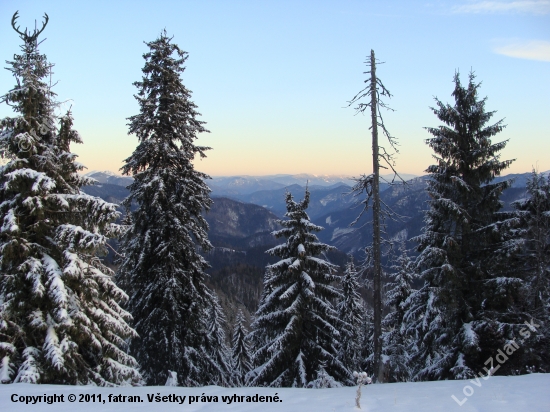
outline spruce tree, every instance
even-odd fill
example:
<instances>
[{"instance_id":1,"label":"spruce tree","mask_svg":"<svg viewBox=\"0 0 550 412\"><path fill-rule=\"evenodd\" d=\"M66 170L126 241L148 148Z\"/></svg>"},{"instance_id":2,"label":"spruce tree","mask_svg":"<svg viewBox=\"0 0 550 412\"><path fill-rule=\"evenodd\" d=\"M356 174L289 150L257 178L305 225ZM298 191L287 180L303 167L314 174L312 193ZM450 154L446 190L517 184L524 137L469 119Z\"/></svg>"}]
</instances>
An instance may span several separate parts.
<instances>
[{"instance_id":1,"label":"spruce tree","mask_svg":"<svg viewBox=\"0 0 550 412\"><path fill-rule=\"evenodd\" d=\"M81 138L72 127L73 120L70 112L58 119L55 114L56 106L55 95L47 81L51 73L51 67L45 55L39 53L37 37L43 29L22 33L15 26L17 12L11 22L23 41L22 54L14 56L9 69L16 79L17 85L2 98L2 102L8 103L18 116L0 121L0 145L3 157L10 161L0 168L0 217L2 224L0 231L0 380L4 383L94 384L102 386L112 386L127 383L138 383L141 379L135 360L125 352L127 339L137 335L127 323L131 316L118 305L127 297L113 282L114 273L102 263L100 256L105 253L107 237L119 235L119 226L113 223L118 216L117 206L83 193L80 189L93 181L77 175L84 167L75 161L76 155L69 152L71 143L81 143Z\"/></svg>"},{"instance_id":2,"label":"spruce tree","mask_svg":"<svg viewBox=\"0 0 550 412\"><path fill-rule=\"evenodd\" d=\"M405 247L405 242L403 241L400 246L400 255L396 260L395 264L390 268L394 271L390 275L391 281L386 284L387 290L385 294L385 306L389 309L389 313L385 316L382 322L383 330L382 338L383 342L383 353L387 358L386 365L390 382L408 381L410 377L408 346L408 339L406 335L406 325L404 320L405 310L404 305L406 301L412 293L412 284L414 276L414 269Z\"/></svg>"},{"instance_id":3,"label":"spruce tree","mask_svg":"<svg viewBox=\"0 0 550 412\"><path fill-rule=\"evenodd\" d=\"M350 255L343 275L341 281L342 296L337 305L337 309L338 317L341 322L340 325L341 345L339 349L339 357L342 362L349 371L356 371L361 369L363 346L365 338L363 334L365 319L363 314L364 306L363 300L359 292L360 285L359 280L359 275L354 263L352 255Z\"/></svg>"},{"instance_id":4,"label":"spruce tree","mask_svg":"<svg viewBox=\"0 0 550 412\"><path fill-rule=\"evenodd\" d=\"M537 318L541 319L547 316L550 303L550 173L546 177L534 170L527 182L528 198L517 201L512 204L520 221L519 238L523 240L523 247L518 257L522 265L521 269L526 275L526 279L528 283L529 295L528 299L532 314Z\"/></svg>"},{"instance_id":5,"label":"spruce tree","mask_svg":"<svg viewBox=\"0 0 550 412\"><path fill-rule=\"evenodd\" d=\"M374 362L374 312L372 306L363 300L363 307L364 321L361 328L362 344L361 358L362 360L360 370L365 371L370 370L374 370L373 366Z\"/></svg>"},{"instance_id":6,"label":"spruce tree","mask_svg":"<svg viewBox=\"0 0 550 412\"><path fill-rule=\"evenodd\" d=\"M245 326L245 318L241 309L239 309L235 322L232 339L232 359L234 382L236 386L243 386L245 381L245 376L252 369L251 354L250 356L251 351L248 339L248 332Z\"/></svg>"},{"instance_id":7,"label":"spruce tree","mask_svg":"<svg viewBox=\"0 0 550 412\"><path fill-rule=\"evenodd\" d=\"M415 340L416 379L469 378L475 376L475 371L483 370L483 362L514 336L515 326L518 320L504 319L507 308L493 306L494 291L500 289L506 294L513 294L514 285L495 272L489 258L494 254L503 235L495 227L496 214L501 207L499 197L503 190L510 186L510 181L492 182L512 161L501 161L499 152L506 146L507 141L492 143L490 139L504 128L502 120L492 125L487 124L495 112L485 112L486 98L478 99L479 84L474 83L475 75L470 73L468 86L463 87L457 72L454 78L455 88L453 94L455 102L453 107L436 99L437 108L431 108L444 125L426 130L434 136L426 141L434 151L437 163L427 168L430 177L427 190L430 197L423 233L417 239L420 253L415 266L425 284L408 299L406 318L410 325L409 331Z\"/></svg>"},{"instance_id":8,"label":"spruce tree","mask_svg":"<svg viewBox=\"0 0 550 412\"><path fill-rule=\"evenodd\" d=\"M252 327L247 338L251 345L252 350L251 353L251 364L258 366L258 359L255 358L255 354L257 349L264 346L267 341L273 337L272 331L265 329L256 328ZM263 286L258 305L258 309L264 306L274 289L273 285L275 280L272 267L270 265L266 266L263 278ZM254 326L256 317L261 313L257 310L256 313L252 315L252 319L251 326Z\"/></svg>"},{"instance_id":9,"label":"spruce tree","mask_svg":"<svg viewBox=\"0 0 550 412\"><path fill-rule=\"evenodd\" d=\"M135 204L136 209L131 212L131 224L123 237L121 247L124 258L120 266L119 279L130 297L128 307L140 338L132 340L130 349L141 365L144 377L149 385L164 385L169 370L177 373L179 385L196 386L224 382L223 368L213 356L216 336L209 334L209 321L215 304L213 294L205 284L205 270L209 265L198 251L212 249L207 236L208 225L201 212L209 210L212 201L209 195L210 190L204 180L209 178L206 174L196 171L192 162L197 157L203 158L208 147L196 146L194 142L199 133L207 132L191 99L191 93L183 84L180 78L188 54L174 44L164 31L156 41L146 43L150 50L144 54L145 62L142 81L133 83L139 90L136 96L141 112L129 118L129 133L136 135L140 143L122 168L122 173L135 179L129 187L130 195L124 202L125 207Z\"/></svg>"},{"instance_id":10,"label":"spruce tree","mask_svg":"<svg viewBox=\"0 0 550 412\"><path fill-rule=\"evenodd\" d=\"M208 350L210 357L215 361L211 366L211 370L207 371L207 374L212 377L211 384L228 387L234 386L232 368L231 355L226 340L226 334L224 328L226 324L226 319L223 313L223 310L216 295L213 291L210 310L210 314L208 322Z\"/></svg>"},{"instance_id":11,"label":"spruce tree","mask_svg":"<svg viewBox=\"0 0 550 412\"><path fill-rule=\"evenodd\" d=\"M512 272L514 277L521 281L522 291L521 297L515 305L516 312L522 311L527 315L529 323L538 325L535 333L531 333L530 339L522 345L520 353L515 354L511 366L514 373L539 372L548 372L550 368L550 194L550 174L546 176L533 171L527 182L527 198L521 199L512 203L514 210L511 214L510 220L516 224L509 225L510 238L504 245L501 252L509 256L513 256L512 264L508 261L508 270Z\"/></svg>"},{"instance_id":12,"label":"spruce tree","mask_svg":"<svg viewBox=\"0 0 550 412\"><path fill-rule=\"evenodd\" d=\"M319 376L323 376L325 380L334 384L349 383L351 376L337 356L339 341L338 323L337 314L331 303L333 299L339 298L340 294L331 284L338 279L334 273L336 266L317 256L333 248L320 242L314 233L323 229L311 223L306 211L309 204L310 193L306 187L305 198L300 202L295 202L290 193L286 193L287 219L278 222L284 228L273 233L277 237L285 237L288 241L269 250L269 254L280 257L280 261L271 265L272 275L269 286L272 290L258 309L253 326L255 333L265 334L267 338L263 346L257 348L254 357L256 368L248 374L247 380L250 386L294 387L306 387L314 385Z\"/></svg>"}]
</instances>

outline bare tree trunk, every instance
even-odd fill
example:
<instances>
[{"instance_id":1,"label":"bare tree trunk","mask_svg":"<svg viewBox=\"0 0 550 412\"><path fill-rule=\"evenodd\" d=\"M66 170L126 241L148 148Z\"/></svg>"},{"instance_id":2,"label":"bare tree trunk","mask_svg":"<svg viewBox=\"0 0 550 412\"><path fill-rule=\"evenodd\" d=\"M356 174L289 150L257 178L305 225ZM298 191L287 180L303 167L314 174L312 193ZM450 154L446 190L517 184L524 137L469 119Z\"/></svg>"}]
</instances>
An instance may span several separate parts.
<instances>
[{"instance_id":1,"label":"bare tree trunk","mask_svg":"<svg viewBox=\"0 0 550 412\"><path fill-rule=\"evenodd\" d=\"M378 122L377 109L377 89L376 70L374 50L371 50L370 60L371 74L371 109L372 131L373 174L373 254L374 268L373 291L374 321L374 355L373 374L377 382L383 382L383 369L380 364L382 347L381 336L381 255L380 228L380 204L379 181L379 156L378 133L377 126Z\"/></svg>"},{"instance_id":2,"label":"bare tree trunk","mask_svg":"<svg viewBox=\"0 0 550 412\"><path fill-rule=\"evenodd\" d=\"M372 257L374 273L373 290L374 328L373 378L375 382L383 382L387 381L382 362L382 302L381 295L382 284L381 247L382 241L381 236L382 212L386 217L395 218L396 214L388 208L382 209L380 197L380 160L384 161L387 166L394 172L394 176L404 182L395 169L393 154L387 152L378 142L378 125L382 129L382 134L386 136L391 147L398 153L396 146L397 142L390 134L386 128L380 112L380 107L391 110L381 99L381 95L391 98L391 94L376 75L376 63L374 50L371 50L370 58L366 63L369 68L370 79L365 80L366 85L348 104L358 103L355 111L364 113L369 106L371 110L372 139L373 174L356 179L357 183L351 190L357 197L365 191L367 198L360 203L365 207L351 226L357 223L363 214L368 210L370 200L373 200L373 238L372 251L369 250L369 265ZM360 100L370 96L369 103L361 103Z\"/></svg>"}]
</instances>

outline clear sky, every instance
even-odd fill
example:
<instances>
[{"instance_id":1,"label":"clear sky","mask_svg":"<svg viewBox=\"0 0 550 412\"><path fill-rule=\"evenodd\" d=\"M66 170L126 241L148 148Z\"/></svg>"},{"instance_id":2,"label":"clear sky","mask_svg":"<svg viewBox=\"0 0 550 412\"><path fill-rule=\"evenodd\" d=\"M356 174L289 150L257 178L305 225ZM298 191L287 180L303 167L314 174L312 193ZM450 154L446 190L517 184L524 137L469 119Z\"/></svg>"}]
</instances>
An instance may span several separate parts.
<instances>
[{"instance_id":1,"label":"clear sky","mask_svg":"<svg viewBox=\"0 0 550 412\"><path fill-rule=\"evenodd\" d=\"M296 0L82 1L47 0L29 1L1 0L0 5L0 59L9 61L22 43L9 24L14 11L19 10L21 28L32 26L46 11L51 19L41 38L46 38L40 49L55 66L53 78L59 99L71 101L76 126L85 143L71 148L89 169L117 171L138 143L136 138L127 134L127 117L138 113L134 82L140 80L146 41L155 40L164 28L189 55L182 81L191 91L210 133L201 135L197 143L213 147L206 159L196 162L196 168L212 175L298 173L358 175L372 171L369 119L346 107L349 100L363 87L365 60L372 48L383 63L377 73L394 96L388 103L396 111L385 114L386 126L401 142L396 168L403 173L421 174L432 161L430 148L424 142L430 136L423 127L441 124L428 107L434 106L434 96L452 104L453 76L458 69L465 85L471 68L482 83L480 94L487 97L486 110L496 110L494 121L504 118L507 128L492 141L510 139L501 159L517 159L508 172L529 172L534 165L541 171L550 169L550 0L456 0L452 1L380 0ZM0 69L0 95L15 85L10 72ZM0 117L11 115L6 105L0 108Z\"/></svg>"}]
</instances>

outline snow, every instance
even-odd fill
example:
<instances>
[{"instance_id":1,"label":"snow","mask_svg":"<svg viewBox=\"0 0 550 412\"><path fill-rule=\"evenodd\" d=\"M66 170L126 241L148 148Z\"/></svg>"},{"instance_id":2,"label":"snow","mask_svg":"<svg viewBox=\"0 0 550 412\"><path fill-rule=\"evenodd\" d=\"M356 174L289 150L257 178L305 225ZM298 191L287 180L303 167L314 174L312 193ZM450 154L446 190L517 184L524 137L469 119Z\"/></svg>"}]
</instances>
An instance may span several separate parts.
<instances>
[{"instance_id":1,"label":"snow","mask_svg":"<svg viewBox=\"0 0 550 412\"><path fill-rule=\"evenodd\" d=\"M122 175L118 174L108 170L94 170L87 172L83 175L87 177L88 177L92 176L97 173L105 174L105 175L117 177L122 177Z\"/></svg>"},{"instance_id":2,"label":"snow","mask_svg":"<svg viewBox=\"0 0 550 412\"><path fill-rule=\"evenodd\" d=\"M55 182L49 177L44 173L39 172L32 169L22 168L14 171L5 175L7 181L4 184L4 189L9 189L11 184L15 182L18 179L24 179L29 180L34 182L31 189L31 193L38 193L42 190L49 191L55 189Z\"/></svg>"},{"instance_id":3,"label":"snow","mask_svg":"<svg viewBox=\"0 0 550 412\"><path fill-rule=\"evenodd\" d=\"M1 229L1 232L9 232L16 233L19 229L19 227L17 223L17 219L14 213L14 209L9 209L7 213L4 218L4 223Z\"/></svg>"},{"instance_id":4,"label":"snow","mask_svg":"<svg viewBox=\"0 0 550 412\"><path fill-rule=\"evenodd\" d=\"M331 241L332 241L337 238L346 234L351 233L357 230L356 228L342 228L336 227L338 228L334 229L331 239Z\"/></svg>"},{"instance_id":5,"label":"snow","mask_svg":"<svg viewBox=\"0 0 550 412\"><path fill-rule=\"evenodd\" d=\"M334 193L332 193L322 198L319 202L323 205L321 206L325 206L329 203L338 200L338 194Z\"/></svg>"},{"instance_id":6,"label":"snow","mask_svg":"<svg viewBox=\"0 0 550 412\"><path fill-rule=\"evenodd\" d=\"M63 353L59 342L59 338L52 324L48 328L46 338L44 344L44 355L45 357L53 367L53 368L58 370L62 370L64 366L64 362Z\"/></svg>"},{"instance_id":7,"label":"snow","mask_svg":"<svg viewBox=\"0 0 550 412\"><path fill-rule=\"evenodd\" d=\"M328 389L266 388L225 388L214 386L192 388L172 387L131 387L103 388L92 386L72 386L19 384L0 385L0 411L26 411L38 412L47 411L74 411L76 407L81 412L122 412L126 411L143 412L154 410L171 411L259 411L266 412L359 411L355 406L356 387L347 387ZM512 377L492 376L488 379L464 381L460 380L370 385L362 387L361 411L376 412L400 411L447 412L460 411L507 412L518 411L541 412L550 410L550 374L532 374ZM63 396L63 401L49 406L43 398L53 395ZM280 402L254 402L254 395L273 397ZM140 403L130 402L128 396L139 396ZM75 404L68 401L68 395L77 395ZM86 402L86 395L96 395L96 403L91 398ZM25 404L25 397L35 397L29 399L29 405ZM97 395L101 395L102 402L97 402ZM160 402L155 401L158 395ZM200 401L203 395L205 402ZM208 395L210 402L205 400Z\"/></svg>"},{"instance_id":8,"label":"snow","mask_svg":"<svg viewBox=\"0 0 550 412\"><path fill-rule=\"evenodd\" d=\"M11 367L10 366L10 360L8 356L4 356L1 362L0 373L0 382L6 382L10 381L10 376L12 372L13 372ZM13 346L5 343L1 343L4 345L9 345L10 352L14 352L15 350ZM2 346L0 349L6 350Z\"/></svg>"},{"instance_id":9,"label":"snow","mask_svg":"<svg viewBox=\"0 0 550 412\"><path fill-rule=\"evenodd\" d=\"M177 387L178 386L177 383L178 382L177 377L177 373L173 371L169 371L169 375L166 383L165 386L173 387Z\"/></svg>"}]
</instances>

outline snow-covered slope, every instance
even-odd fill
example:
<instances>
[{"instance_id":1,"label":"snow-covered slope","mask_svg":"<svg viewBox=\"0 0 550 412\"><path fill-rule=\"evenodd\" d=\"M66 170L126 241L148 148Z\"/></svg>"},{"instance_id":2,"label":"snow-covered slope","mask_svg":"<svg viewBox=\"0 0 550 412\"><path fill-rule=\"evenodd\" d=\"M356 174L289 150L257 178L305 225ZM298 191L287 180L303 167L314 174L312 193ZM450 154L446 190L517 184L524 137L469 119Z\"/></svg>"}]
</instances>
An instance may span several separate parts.
<instances>
[{"instance_id":1,"label":"snow-covered slope","mask_svg":"<svg viewBox=\"0 0 550 412\"><path fill-rule=\"evenodd\" d=\"M133 178L126 176L118 175L112 172L108 171L91 171L93 172L86 173L85 176L90 177L96 180L100 184L108 184L117 185L125 187L129 185L133 182Z\"/></svg>"},{"instance_id":2,"label":"snow-covered slope","mask_svg":"<svg viewBox=\"0 0 550 412\"><path fill-rule=\"evenodd\" d=\"M246 388L224 388L213 386L198 388L152 387L130 388L109 388L19 384L0 385L0 411L30 411L34 412L51 411L59 412L76 410L80 412L117 411L145 412L150 411L244 411L281 412L316 412L359 411L355 406L356 387L333 389ZM522 412L550 412L550 374L533 374L523 376L509 377L491 376L486 381L481 378L469 381L443 381L416 383L403 383L372 385L362 388L361 411L377 412L402 411L427 412L443 411ZM64 402L49 405L42 400L55 394L63 396ZM259 402L261 396L272 396L272 402ZM69 395L76 395L76 402L68 402ZM32 404L33 399L38 400L37 396L42 396L41 402ZM201 402L201 396L210 397L210 401ZM25 404L25 397L30 397L31 404ZM131 400L140 402L130 402L129 396L135 397ZM254 395L259 395L254 403ZM101 394L101 403L97 400ZM90 398L95 395L95 402ZM273 402L275 395L278 402Z\"/></svg>"}]
</instances>

